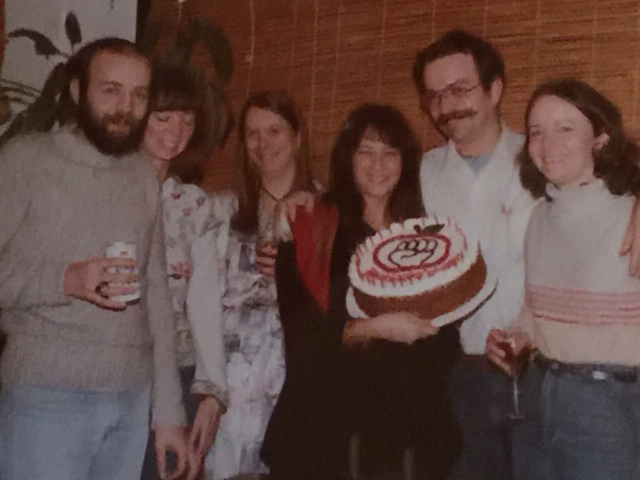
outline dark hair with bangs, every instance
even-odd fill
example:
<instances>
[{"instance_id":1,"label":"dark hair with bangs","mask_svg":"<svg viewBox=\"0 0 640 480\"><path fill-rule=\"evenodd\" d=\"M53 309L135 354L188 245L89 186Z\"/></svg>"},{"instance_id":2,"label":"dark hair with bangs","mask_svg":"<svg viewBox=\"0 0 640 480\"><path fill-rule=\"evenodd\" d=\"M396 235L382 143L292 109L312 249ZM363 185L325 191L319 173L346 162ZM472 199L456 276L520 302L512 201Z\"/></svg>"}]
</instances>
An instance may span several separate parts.
<instances>
[{"instance_id":1,"label":"dark hair with bangs","mask_svg":"<svg viewBox=\"0 0 640 480\"><path fill-rule=\"evenodd\" d=\"M176 177L183 183L200 183L204 176L204 170L208 157L204 151L205 133L208 129L208 116L206 111L203 91L204 87L198 77L196 70L188 67L170 64L156 63L153 69L149 113L178 111L194 113L195 125L194 131L184 151L171 161L166 175Z\"/></svg>"},{"instance_id":2,"label":"dark hair with bangs","mask_svg":"<svg viewBox=\"0 0 640 480\"><path fill-rule=\"evenodd\" d=\"M593 153L594 161L594 173L597 178L603 179L610 192L615 195L622 195L630 193L636 196L640 193L640 151L637 144L625 134L620 112L616 106L602 94L585 82L575 79L554 79L546 82L537 87L528 102L525 113L525 126L527 134L524 147L518 157L522 184L537 198L545 195L547 180L535 165L528 151L529 143L529 119L531 111L538 99L544 96L555 96L573 105L590 121L596 137L604 133L610 137L607 143Z\"/></svg>"},{"instance_id":3,"label":"dark hair with bangs","mask_svg":"<svg viewBox=\"0 0 640 480\"><path fill-rule=\"evenodd\" d=\"M400 178L391 195L388 205L388 215L391 221L401 221L408 218L423 216L424 211L419 182L419 170L421 150L418 140L402 113L395 106L372 103L367 103L358 107L351 112L344 123L331 151L329 187L322 200L336 205L340 213L341 221L351 225L359 225L363 223L364 201L353 175L353 157L363 138L369 131L378 137L381 141L401 152L402 168Z\"/></svg>"},{"instance_id":4,"label":"dark hair with bangs","mask_svg":"<svg viewBox=\"0 0 640 480\"><path fill-rule=\"evenodd\" d=\"M262 185L260 174L257 168L249 158L246 150L245 133L247 114L252 107L267 110L283 118L299 138L299 146L294 155L296 168L295 176L290 193L301 190L308 191L315 191L309 166L309 138L306 124L300 112L288 93L282 90L271 90L254 93L246 101L241 111L238 129L238 144L237 155L239 168L237 172L237 187L239 207L232 220L232 226L238 231L249 234L257 232L258 226L258 212L260 192Z\"/></svg>"},{"instance_id":5,"label":"dark hair with bangs","mask_svg":"<svg viewBox=\"0 0 640 480\"><path fill-rule=\"evenodd\" d=\"M485 91L489 91L494 80L499 79L506 84L505 69L503 58L496 48L489 42L479 37L461 29L455 29L449 31L425 48L418 52L414 63L412 75L417 89L420 94L424 94L426 90L423 77L425 66L438 59L460 53L471 55L478 71L480 80Z\"/></svg>"}]
</instances>

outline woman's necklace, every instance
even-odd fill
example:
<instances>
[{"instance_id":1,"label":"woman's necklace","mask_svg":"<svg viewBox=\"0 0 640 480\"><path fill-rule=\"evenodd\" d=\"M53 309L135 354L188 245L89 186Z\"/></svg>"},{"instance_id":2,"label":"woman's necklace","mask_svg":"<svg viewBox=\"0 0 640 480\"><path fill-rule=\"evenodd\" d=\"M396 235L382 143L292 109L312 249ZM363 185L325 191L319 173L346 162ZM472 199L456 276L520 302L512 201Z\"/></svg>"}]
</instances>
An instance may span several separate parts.
<instances>
[{"instance_id":1,"label":"woman's necklace","mask_svg":"<svg viewBox=\"0 0 640 480\"><path fill-rule=\"evenodd\" d=\"M274 195L265 187L261 185L260 189L263 196L259 203L258 212L258 227L259 235L265 237L273 237L275 233L276 217L278 213L282 199L284 199L288 193L279 198Z\"/></svg>"},{"instance_id":2,"label":"woman's necklace","mask_svg":"<svg viewBox=\"0 0 640 480\"><path fill-rule=\"evenodd\" d=\"M274 201L275 203L279 203L282 200L287 196L289 192L288 192L279 198L278 198L274 195L263 185L261 185L261 189L264 194L270 199Z\"/></svg>"}]
</instances>

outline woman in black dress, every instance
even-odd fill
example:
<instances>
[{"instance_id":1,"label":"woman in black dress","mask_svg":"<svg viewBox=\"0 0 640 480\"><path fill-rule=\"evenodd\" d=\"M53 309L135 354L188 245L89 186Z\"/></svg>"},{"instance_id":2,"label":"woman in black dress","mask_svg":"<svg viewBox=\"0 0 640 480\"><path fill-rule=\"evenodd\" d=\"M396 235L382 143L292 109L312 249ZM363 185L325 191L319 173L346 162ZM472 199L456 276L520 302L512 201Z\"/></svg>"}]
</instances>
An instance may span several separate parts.
<instances>
[{"instance_id":1,"label":"woman in black dress","mask_svg":"<svg viewBox=\"0 0 640 480\"><path fill-rule=\"evenodd\" d=\"M266 433L262 454L275 480L326 479L338 477L346 472L349 437L356 431L361 442L363 469L373 474L400 469L400 454L406 446L437 437L437 441L427 449L433 452L437 445L445 445L445 452L452 452L453 440L446 439L455 429L448 411L445 377L457 351L456 331L452 328L436 329L427 321L405 312L384 315L371 319L351 319L346 309L349 261L358 244L392 222L425 215L419 185L420 147L406 120L396 108L387 105L365 104L354 110L345 121L332 150L329 188L310 214L299 208L292 226L293 241L280 245L276 266L276 275L281 317L285 337L286 379ZM441 478L451 461L446 454L430 466L430 478ZM356 344L358 348L348 348L344 344Z\"/></svg>"}]
</instances>

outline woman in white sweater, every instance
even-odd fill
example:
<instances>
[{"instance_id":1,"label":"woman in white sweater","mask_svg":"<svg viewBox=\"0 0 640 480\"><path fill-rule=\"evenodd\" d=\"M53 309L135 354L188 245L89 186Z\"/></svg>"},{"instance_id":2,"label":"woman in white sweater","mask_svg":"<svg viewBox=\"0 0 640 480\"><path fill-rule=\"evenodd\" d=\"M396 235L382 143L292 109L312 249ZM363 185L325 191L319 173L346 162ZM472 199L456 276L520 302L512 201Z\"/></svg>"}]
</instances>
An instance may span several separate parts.
<instances>
[{"instance_id":1,"label":"woman in white sweater","mask_svg":"<svg viewBox=\"0 0 640 480\"><path fill-rule=\"evenodd\" d=\"M639 148L624 135L620 112L608 99L585 83L577 80L555 80L539 86L530 100L526 112L527 139L520 157L522 183L536 197L543 199L535 209L529 223L525 243L526 287L524 308L517 322L507 332L492 330L487 343L487 353L494 362L506 369L505 353L500 347L501 342L509 341L517 354L526 346L538 349L535 362L544 372L540 397L540 417L528 419L539 423L546 480L640 479L640 282L628 274L627 260L618 255L618 240L624 234L640 185ZM515 472L524 479L526 472Z\"/></svg>"}]
</instances>

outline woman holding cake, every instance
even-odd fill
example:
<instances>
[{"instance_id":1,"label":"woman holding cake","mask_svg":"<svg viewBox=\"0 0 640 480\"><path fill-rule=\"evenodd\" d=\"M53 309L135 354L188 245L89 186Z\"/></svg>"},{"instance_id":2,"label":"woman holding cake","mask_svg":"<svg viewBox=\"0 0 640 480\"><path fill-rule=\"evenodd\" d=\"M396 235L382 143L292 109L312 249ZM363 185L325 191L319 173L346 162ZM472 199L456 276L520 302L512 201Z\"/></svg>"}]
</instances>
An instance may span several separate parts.
<instances>
[{"instance_id":1,"label":"woman holding cake","mask_svg":"<svg viewBox=\"0 0 640 480\"><path fill-rule=\"evenodd\" d=\"M363 469L374 475L389 467L399 471L403 448L416 440L415 430L438 428L438 443L449 448L447 436L456 428L443 420L448 419L444 377L447 364L456 353L455 329L444 329L440 332L427 321L402 312L365 320L351 319L346 309L345 300L349 283L348 268L351 257L358 244L392 222L424 215L419 185L420 146L402 114L394 106L366 104L355 109L347 118L332 149L329 189L315 205L311 214L299 209L292 227L293 241L281 244L276 265L276 274L285 339L287 370L284 386L268 427L262 454L275 480L326 479L347 472L348 437L356 429L362 444ZM414 347L388 342L371 342L356 351L346 349L342 341L364 343L376 337L411 343L421 337L429 337ZM422 388L430 394L423 398L415 394ZM432 456L442 464L448 462L441 456Z\"/></svg>"},{"instance_id":2,"label":"woman holding cake","mask_svg":"<svg viewBox=\"0 0 640 480\"><path fill-rule=\"evenodd\" d=\"M544 372L539 400L541 414L528 420L538 423L546 473L517 472L521 478L547 478L551 480L583 480L598 479L627 480L640 478L640 315L640 283L629 275L626 259L619 257L615 240L625 232L635 197L640 193L640 155L638 146L625 136L619 111L608 99L585 83L577 80L555 80L539 86L530 100L526 112L527 140L520 158L522 184L543 201L534 210L527 230L525 247L526 285L525 305L519 319L507 332L492 330L487 343L487 353L495 363L507 370L509 366L501 342L508 342L516 355L529 345L539 350L534 363Z\"/></svg>"}]
</instances>

